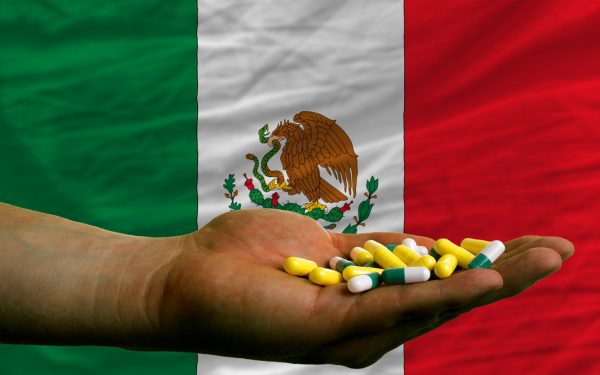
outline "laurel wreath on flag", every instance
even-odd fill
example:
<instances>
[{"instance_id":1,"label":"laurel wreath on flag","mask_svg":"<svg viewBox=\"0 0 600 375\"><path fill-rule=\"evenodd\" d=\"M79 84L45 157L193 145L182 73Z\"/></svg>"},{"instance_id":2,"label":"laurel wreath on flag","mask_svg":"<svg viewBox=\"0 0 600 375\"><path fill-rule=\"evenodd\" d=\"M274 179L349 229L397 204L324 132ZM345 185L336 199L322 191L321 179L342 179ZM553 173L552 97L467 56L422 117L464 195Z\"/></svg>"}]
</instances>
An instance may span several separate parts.
<instances>
[{"instance_id":1,"label":"laurel wreath on flag","mask_svg":"<svg viewBox=\"0 0 600 375\"><path fill-rule=\"evenodd\" d=\"M344 217L345 213L351 209L352 201L344 203L341 207L337 206L325 211L319 208L307 211L304 206L291 202L287 202L283 204L279 203L279 195L276 191L269 197L265 197L264 193L260 189L255 187L253 181L244 174L245 180L244 185L248 189L250 201L256 205L265 208L277 209L294 212L311 218L317 220L322 220L330 224L323 227L329 229L334 229L337 223L341 221ZM357 233L358 227L366 225L366 221L370 216L374 205L373 200L377 199L376 190L377 192L379 180L372 176L366 183L366 192L364 192L365 199L359 203L357 215L353 216L353 223L348 224L341 233ZM242 209L242 204L236 201L239 192L236 188L235 178L235 174L230 174L224 180L223 186L226 191L225 198L230 200L229 208L233 211Z\"/></svg>"}]
</instances>

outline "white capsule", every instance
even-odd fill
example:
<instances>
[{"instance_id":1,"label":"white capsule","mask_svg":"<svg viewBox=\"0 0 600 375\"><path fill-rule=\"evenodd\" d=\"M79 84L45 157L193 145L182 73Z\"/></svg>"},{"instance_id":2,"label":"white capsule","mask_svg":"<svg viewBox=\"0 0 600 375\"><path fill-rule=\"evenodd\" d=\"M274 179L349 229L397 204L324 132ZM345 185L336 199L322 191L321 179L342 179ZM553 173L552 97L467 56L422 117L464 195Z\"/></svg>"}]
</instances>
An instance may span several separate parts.
<instances>
[{"instance_id":1,"label":"white capsule","mask_svg":"<svg viewBox=\"0 0 600 375\"><path fill-rule=\"evenodd\" d=\"M427 247L423 246L417 246L415 250L418 253L422 256L428 255L429 253L429 251Z\"/></svg>"},{"instance_id":2,"label":"white capsule","mask_svg":"<svg viewBox=\"0 0 600 375\"><path fill-rule=\"evenodd\" d=\"M410 238L406 238L400 243L403 245L408 247L412 250L415 251L417 247L417 245L414 239Z\"/></svg>"}]
</instances>

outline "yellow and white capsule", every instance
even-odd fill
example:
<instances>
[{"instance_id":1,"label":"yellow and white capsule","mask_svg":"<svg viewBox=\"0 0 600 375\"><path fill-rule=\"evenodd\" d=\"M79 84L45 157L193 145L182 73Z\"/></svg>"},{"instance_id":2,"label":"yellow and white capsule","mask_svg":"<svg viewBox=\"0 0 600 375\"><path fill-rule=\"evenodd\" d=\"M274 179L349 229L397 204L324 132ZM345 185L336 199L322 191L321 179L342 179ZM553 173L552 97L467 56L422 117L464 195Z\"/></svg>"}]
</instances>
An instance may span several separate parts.
<instances>
[{"instance_id":1,"label":"yellow and white capsule","mask_svg":"<svg viewBox=\"0 0 600 375\"><path fill-rule=\"evenodd\" d=\"M422 256L428 255L429 251L426 246L417 246L415 250L418 253Z\"/></svg>"},{"instance_id":2,"label":"yellow and white capsule","mask_svg":"<svg viewBox=\"0 0 600 375\"><path fill-rule=\"evenodd\" d=\"M309 276L309 280L314 283L320 285L325 286L334 285L342 282L342 275L338 271L326 268L321 267L317 267L310 272Z\"/></svg>"},{"instance_id":3,"label":"yellow and white capsule","mask_svg":"<svg viewBox=\"0 0 600 375\"><path fill-rule=\"evenodd\" d=\"M490 242L488 241L477 239L470 238L466 238L461 241L460 247L464 248L465 249L471 253L475 255L479 254L483 248L484 248L489 245Z\"/></svg>"},{"instance_id":4,"label":"yellow and white capsule","mask_svg":"<svg viewBox=\"0 0 600 375\"><path fill-rule=\"evenodd\" d=\"M383 248L378 248L375 250L374 257L375 262L383 268L399 268L406 267L406 264L384 246Z\"/></svg>"},{"instance_id":5,"label":"yellow and white capsule","mask_svg":"<svg viewBox=\"0 0 600 375\"><path fill-rule=\"evenodd\" d=\"M441 256L437 262L434 267L434 273L441 279L446 278L452 275L456 268L458 262L456 256L448 253Z\"/></svg>"},{"instance_id":6,"label":"yellow and white capsule","mask_svg":"<svg viewBox=\"0 0 600 375\"><path fill-rule=\"evenodd\" d=\"M429 271L433 271L433 270L436 263L436 259L429 255L424 255L418 259L414 262L409 264L409 267L424 267L428 269Z\"/></svg>"},{"instance_id":7,"label":"yellow and white capsule","mask_svg":"<svg viewBox=\"0 0 600 375\"><path fill-rule=\"evenodd\" d=\"M361 247L355 247L351 250L350 255L355 264L361 266L373 261L373 254Z\"/></svg>"},{"instance_id":8,"label":"yellow and white capsule","mask_svg":"<svg viewBox=\"0 0 600 375\"><path fill-rule=\"evenodd\" d=\"M400 243L403 245L411 249L416 251L417 245L415 240L411 238L406 238Z\"/></svg>"},{"instance_id":9,"label":"yellow and white capsule","mask_svg":"<svg viewBox=\"0 0 600 375\"><path fill-rule=\"evenodd\" d=\"M434 248L435 252L440 255L451 254L455 256L458 262L459 266L466 269L469 263L473 260L475 256L466 250L453 243L447 239L443 238L436 241Z\"/></svg>"},{"instance_id":10,"label":"yellow and white capsule","mask_svg":"<svg viewBox=\"0 0 600 375\"><path fill-rule=\"evenodd\" d=\"M505 250L505 246L502 242L498 240L492 241L483 249L481 251L468 266L469 269L476 268L489 268L494 261L496 261Z\"/></svg>"},{"instance_id":11,"label":"yellow and white capsule","mask_svg":"<svg viewBox=\"0 0 600 375\"><path fill-rule=\"evenodd\" d=\"M313 270L319 266L313 261L307 259L296 257L288 257L284 262L283 266L285 271L290 274L298 276L305 276L309 274Z\"/></svg>"},{"instance_id":12,"label":"yellow and white capsule","mask_svg":"<svg viewBox=\"0 0 600 375\"><path fill-rule=\"evenodd\" d=\"M372 240L369 240L364 243L363 248L365 249L373 255L375 255L376 250L379 249L385 249L389 251L387 247L380 243L376 241Z\"/></svg>"},{"instance_id":13,"label":"yellow and white capsule","mask_svg":"<svg viewBox=\"0 0 600 375\"><path fill-rule=\"evenodd\" d=\"M343 276L344 280L348 281L355 277L369 273L375 272L379 274L383 273L383 269L379 268L371 267L349 266L351 267L346 267L343 271Z\"/></svg>"},{"instance_id":14,"label":"yellow and white capsule","mask_svg":"<svg viewBox=\"0 0 600 375\"><path fill-rule=\"evenodd\" d=\"M428 250L427 247L423 246L419 246L414 239L410 238L407 238L403 240L401 244L408 247L420 255L423 256L428 254Z\"/></svg>"},{"instance_id":15,"label":"yellow and white capsule","mask_svg":"<svg viewBox=\"0 0 600 375\"><path fill-rule=\"evenodd\" d=\"M394 248L393 253L395 255L402 261L407 264L413 263L414 262L420 258L422 257L412 249L407 246L403 245L399 245Z\"/></svg>"}]
</instances>

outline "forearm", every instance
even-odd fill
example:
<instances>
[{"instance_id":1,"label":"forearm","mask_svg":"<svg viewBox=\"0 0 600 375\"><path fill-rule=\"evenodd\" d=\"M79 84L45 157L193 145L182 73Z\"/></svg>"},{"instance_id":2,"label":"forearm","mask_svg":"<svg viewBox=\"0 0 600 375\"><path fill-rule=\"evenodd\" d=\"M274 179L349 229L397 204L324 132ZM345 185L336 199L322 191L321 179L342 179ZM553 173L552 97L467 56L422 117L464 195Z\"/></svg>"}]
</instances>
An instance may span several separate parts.
<instances>
[{"instance_id":1,"label":"forearm","mask_svg":"<svg viewBox=\"0 0 600 375\"><path fill-rule=\"evenodd\" d=\"M57 217L6 205L0 203L0 316L0 342L52 344L89 344L135 346L140 342L147 342L157 335L158 315L163 283L168 271L167 265L178 255L178 238L157 239L123 235ZM157 246L162 247L161 251L156 251Z\"/></svg>"}]
</instances>

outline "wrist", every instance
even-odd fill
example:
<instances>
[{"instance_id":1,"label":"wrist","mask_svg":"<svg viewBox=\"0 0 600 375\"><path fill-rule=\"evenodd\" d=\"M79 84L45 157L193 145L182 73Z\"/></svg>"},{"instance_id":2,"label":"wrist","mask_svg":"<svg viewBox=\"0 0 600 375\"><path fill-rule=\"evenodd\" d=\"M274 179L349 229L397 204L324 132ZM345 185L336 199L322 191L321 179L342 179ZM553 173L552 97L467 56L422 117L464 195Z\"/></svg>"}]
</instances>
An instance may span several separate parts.
<instances>
[{"instance_id":1,"label":"wrist","mask_svg":"<svg viewBox=\"0 0 600 375\"><path fill-rule=\"evenodd\" d=\"M94 287L91 310L93 316L91 337L96 337L102 340L99 344L114 345L135 348L147 348L160 345L162 339L160 310L164 299L166 281L176 260L183 250L183 237L154 238L140 237L130 237L128 241L120 241L112 244L107 252L99 281Z\"/></svg>"}]
</instances>

